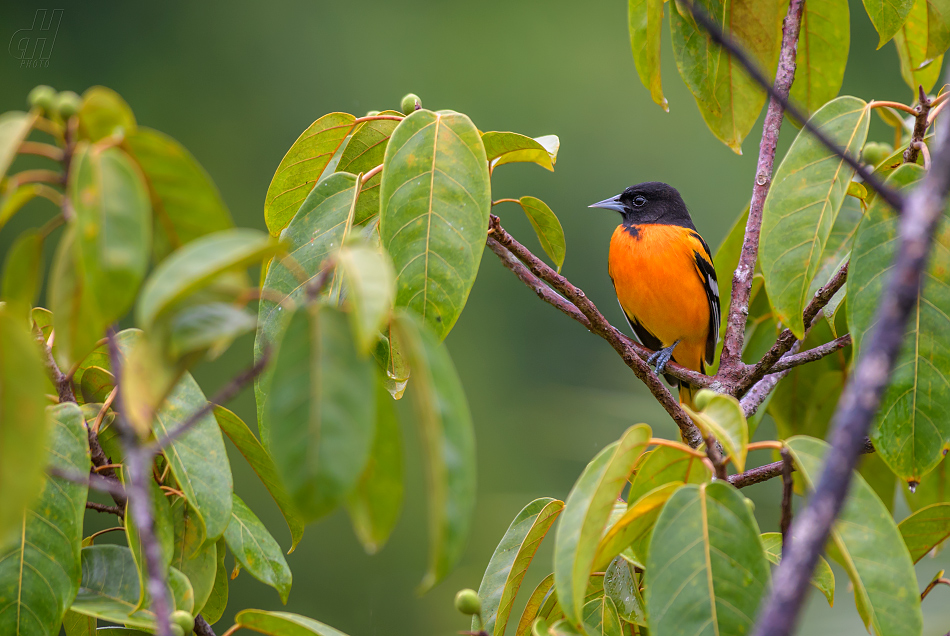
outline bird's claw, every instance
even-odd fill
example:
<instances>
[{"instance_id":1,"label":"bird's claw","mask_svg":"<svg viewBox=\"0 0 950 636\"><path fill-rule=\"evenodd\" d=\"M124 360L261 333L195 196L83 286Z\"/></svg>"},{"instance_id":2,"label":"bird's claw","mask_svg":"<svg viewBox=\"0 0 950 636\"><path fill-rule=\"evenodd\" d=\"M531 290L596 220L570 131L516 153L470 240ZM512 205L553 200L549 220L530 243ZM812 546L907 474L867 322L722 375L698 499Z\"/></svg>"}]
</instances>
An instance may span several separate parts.
<instances>
[{"instance_id":1,"label":"bird's claw","mask_svg":"<svg viewBox=\"0 0 950 636\"><path fill-rule=\"evenodd\" d=\"M668 362L671 360L674 348L681 342L678 340L670 346L659 350L653 353L647 360L648 365L655 365L655 371L658 376L663 373Z\"/></svg>"}]
</instances>

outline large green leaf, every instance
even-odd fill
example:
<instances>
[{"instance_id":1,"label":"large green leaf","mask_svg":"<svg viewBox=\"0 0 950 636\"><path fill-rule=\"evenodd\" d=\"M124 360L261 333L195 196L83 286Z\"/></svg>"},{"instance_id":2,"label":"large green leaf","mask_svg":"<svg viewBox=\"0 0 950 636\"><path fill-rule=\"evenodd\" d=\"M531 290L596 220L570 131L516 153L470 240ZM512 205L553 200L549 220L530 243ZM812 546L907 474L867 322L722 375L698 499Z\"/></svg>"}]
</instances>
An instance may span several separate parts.
<instances>
[{"instance_id":1,"label":"large green leaf","mask_svg":"<svg viewBox=\"0 0 950 636\"><path fill-rule=\"evenodd\" d=\"M64 617L62 625L65 632L66 636L95 636L97 631L97 622L96 618L81 615L71 611L67 611Z\"/></svg>"},{"instance_id":2,"label":"large green leaf","mask_svg":"<svg viewBox=\"0 0 950 636\"><path fill-rule=\"evenodd\" d=\"M682 486L682 482L675 481L660 486L631 502L620 517L606 530L597 547L597 551L592 569L599 570L607 566L613 558L622 552L642 566L646 561L652 529L666 501Z\"/></svg>"},{"instance_id":3,"label":"large green leaf","mask_svg":"<svg viewBox=\"0 0 950 636\"><path fill-rule=\"evenodd\" d=\"M830 606L834 604L835 582L834 573L829 564L824 557L819 556L819 560L811 579L810 583L825 596ZM761 537L767 559L774 565L779 565L783 549L783 541L781 533L773 532L771 533L763 533Z\"/></svg>"},{"instance_id":4,"label":"large green leaf","mask_svg":"<svg viewBox=\"0 0 950 636\"><path fill-rule=\"evenodd\" d=\"M364 173L383 163L385 151L388 141L399 122L395 120L371 120L357 125L345 146L335 170L337 172L347 172L353 174ZM380 202L379 189L382 175L378 173L362 184L360 194L356 206L353 222L358 225L380 212ZM379 115L402 116L402 114L394 111L384 111Z\"/></svg>"},{"instance_id":5,"label":"large green leaf","mask_svg":"<svg viewBox=\"0 0 950 636\"><path fill-rule=\"evenodd\" d=\"M894 35L894 40L900 63L901 76L911 89L915 98L921 85L925 92L929 92L940 78L943 59L942 53L932 57L927 52L943 44L930 43L931 28L929 23L931 2L927 0L916 0L904 23ZM944 24L943 29L938 28L933 32L939 37L946 37Z\"/></svg>"},{"instance_id":6,"label":"large green leaf","mask_svg":"<svg viewBox=\"0 0 950 636\"><path fill-rule=\"evenodd\" d=\"M111 322L123 316L133 303L139 286L148 268L151 242L151 209L147 187L137 166L125 152L116 147L81 146L71 162L68 193L76 218L76 245L91 292L105 320Z\"/></svg>"},{"instance_id":7,"label":"large green leaf","mask_svg":"<svg viewBox=\"0 0 950 636\"><path fill-rule=\"evenodd\" d=\"M828 553L846 569L854 588L856 606L866 627L878 636L919 636L922 631L922 620L917 582L909 552L890 513L860 475L854 475L847 500L832 529L829 546L835 548ZM796 464L803 476L809 491L813 490L823 468L822 464L828 445L820 440L798 435L786 441Z\"/></svg>"},{"instance_id":8,"label":"large green leaf","mask_svg":"<svg viewBox=\"0 0 950 636\"><path fill-rule=\"evenodd\" d=\"M701 459L685 450L667 446L659 446L643 455L630 482L627 498L631 505L644 495L665 484L674 482L685 483L702 483L710 481L711 473Z\"/></svg>"},{"instance_id":9,"label":"large green leaf","mask_svg":"<svg viewBox=\"0 0 950 636\"><path fill-rule=\"evenodd\" d=\"M0 547L0 633L14 635L58 635L61 621L77 593L80 571L80 546L87 487L56 477L47 477L42 492L33 504L19 515L19 527L12 542ZM32 458L42 468L46 463L76 474L87 474L91 468L86 431L81 411L75 404L67 403L48 409L50 431L45 458ZM7 484L2 498L17 496L11 490L19 487ZM45 424L33 422L42 428Z\"/></svg>"},{"instance_id":10,"label":"large green leaf","mask_svg":"<svg viewBox=\"0 0 950 636\"><path fill-rule=\"evenodd\" d=\"M604 594L613 601L622 620L644 627L647 627L645 606L636 576L628 562L623 557L617 557L608 566L604 576Z\"/></svg>"},{"instance_id":11,"label":"large green leaf","mask_svg":"<svg viewBox=\"0 0 950 636\"><path fill-rule=\"evenodd\" d=\"M235 493L233 500L231 518L224 535L225 540L236 561L254 577L277 590L283 603L286 604L292 582L292 575L280 547L266 528L256 516Z\"/></svg>"},{"instance_id":12,"label":"large green leaf","mask_svg":"<svg viewBox=\"0 0 950 636\"><path fill-rule=\"evenodd\" d=\"M209 624L214 624L222 617L228 603L229 589L229 578L227 569L225 565L225 557L227 550L227 543L222 537L216 544L216 569L213 587L207 601L201 611L202 615Z\"/></svg>"},{"instance_id":13,"label":"large green leaf","mask_svg":"<svg viewBox=\"0 0 950 636\"><path fill-rule=\"evenodd\" d=\"M376 554L387 541L397 522L402 506L404 490L403 475L403 444L394 402L380 378L377 384L376 397L376 419L374 436L369 458L359 482L347 498L346 505L355 533L368 554Z\"/></svg>"},{"instance_id":14,"label":"large green leaf","mask_svg":"<svg viewBox=\"0 0 950 636\"><path fill-rule=\"evenodd\" d=\"M862 203L857 199L848 195L844 201L825 244L820 260L820 264L809 288L809 296L813 296L821 287L828 283L841 267L850 257L850 253L857 230L864 215ZM834 321L835 315L847 294L846 284L835 294L826 306L824 313L829 325L834 329Z\"/></svg>"},{"instance_id":15,"label":"large green leaf","mask_svg":"<svg viewBox=\"0 0 950 636\"><path fill-rule=\"evenodd\" d=\"M806 109L807 114L813 113L826 103L837 96L842 84L848 57L850 41L850 20L848 0L810 0L804 6L797 49L797 59L795 76L790 95L792 99Z\"/></svg>"},{"instance_id":16,"label":"large green leaf","mask_svg":"<svg viewBox=\"0 0 950 636\"><path fill-rule=\"evenodd\" d=\"M563 229L557 217L550 208L542 200L529 196L523 196L519 201L522 208L529 220L546 254L551 258L559 272L564 262L566 250L566 244Z\"/></svg>"},{"instance_id":17,"label":"large green leaf","mask_svg":"<svg viewBox=\"0 0 950 636\"><path fill-rule=\"evenodd\" d=\"M668 103L663 95L660 68L662 23L663 15L663 0L628 0L628 21L632 52L636 68L641 81L650 92L652 100L668 112Z\"/></svg>"},{"instance_id":18,"label":"large green leaf","mask_svg":"<svg viewBox=\"0 0 950 636\"><path fill-rule=\"evenodd\" d=\"M274 254L281 249L281 245L260 231L243 228L223 231L204 236L185 245L163 261L150 275L144 286L136 307L136 323L147 329L160 317L189 295L213 282L223 274L231 272L242 272L249 266Z\"/></svg>"},{"instance_id":19,"label":"large green leaf","mask_svg":"<svg viewBox=\"0 0 950 636\"><path fill-rule=\"evenodd\" d=\"M895 35L904 23L915 4L915 0L863 0L864 6L871 21L878 33L880 38L877 46L878 50Z\"/></svg>"},{"instance_id":20,"label":"large green leaf","mask_svg":"<svg viewBox=\"0 0 950 636\"><path fill-rule=\"evenodd\" d=\"M271 636L347 636L341 632L329 626L312 619L295 614L284 612L271 612L260 610L249 609L238 613L235 618L235 622L243 628L250 629Z\"/></svg>"},{"instance_id":21,"label":"large green leaf","mask_svg":"<svg viewBox=\"0 0 950 636\"><path fill-rule=\"evenodd\" d=\"M555 135L548 135L536 138L531 138L517 133L490 131L482 134L482 140L485 148L486 156L492 170L499 165L510 163L534 163L550 171L554 171L559 147L559 138Z\"/></svg>"},{"instance_id":22,"label":"large green leaf","mask_svg":"<svg viewBox=\"0 0 950 636\"><path fill-rule=\"evenodd\" d=\"M516 636L525 636L531 632L531 628L533 623L537 617L545 601L550 597L555 595L553 591L554 578L553 573L546 576L538 585L529 597L526 604L516 629Z\"/></svg>"},{"instance_id":23,"label":"large green leaf","mask_svg":"<svg viewBox=\"0 0 950 636\"><path fill-rule=\"evenodd\" d=\"M803 130L796 138L775 174L764 206L760 250L766 291L777 316L799 339L804 338L803 309L809 300L808 291L821 263L821 257L854 172L841 158L829 151L809 133ZM865 102L857 98L846 96L830 101L811 117L810 122L853 156L857 156L866 139L869 123L869 111Z\"/></svg>"},{"instance_id":24,"label":"large green leaf","mask_svg":"<svg viewBox=\"0 0 950 636\"><path fill-rule=\"evenodd\" d=\"M902 521L898 527L914 563L918 562L932 550L944 542L950 535L950 503L938 503L920 509Z\"/></svg>"},{"instance_id":25,"label":"large green leaf","mask_svg":"<svg viewBox=\"0 0 950 636\"><path fill-rule=\"evenodd\" d=\"M946 272L950 271L950 225L945 214L934 238L934 244L923 278L920 294L909 319L901 352L896 362L871 434L876 450L895 473L907 482L917 482L940 462L950 445L950 420L945 416L950 407L950 285ZM855 240L849 274L848 321L858 355L871 329L880 297L889 276L898 245L899 221L882 199L877 198L870 207ZM911 188L923 175L925 170L915 165L904 165L893 173L886 183L898 189Z\"/></svg>"},{"instance_id":26,"label":"large green leaf","mask_svg":"<svg viewBox=\"0 0 950 636\"><path fill-rule=\"evenodd\" d=\"M622 636L624 632L624 627L615 604L608 596L604 595L587 602L583 608L581 626L585 635L589 636Z\"/></svg>"},{"instance_id":27,"label":"large green leaf","mask_svg":"<svg viewBox=\"0 0 950 636\"><path fill-rule=\"evenodd\" d=\"M112 89L102 86L93 86L86 90L83 95L79 115L79 122L81 134L94 142L114 135L120 137L134 133L136 129L136 121L132 110L122 97Z\"/></svg>"},{"instance_id":28,"label":"large green leaf","mask_svg":"<svg viewBox=\"0 0 950 636\"><path fill-rule=\"evenodd\" d=\"M474 283L484 246L491 204L491 193L487 159L479 133L467 116L449 111L436 113L418 109L399 124L387 146L381 188L380 237L396 268L397 306L408 307L421 315L440 338L444 338L458 319Z\"/></svg>"},{"instance_id":29,"label":"large green leaf","mask_svg":"<svg viewBox=\"0 0 950 636\"><path fill-rule=\"evenodd\" d=\"M711 435L721 443L726 454L740 472L744 470L749 438L748 425L741 406L736 398L709 390L702 390L695 398L696 411L684 406L705 437Z\"/></svg>"},{"instance_id":30,"label":"large green leaf","mask_svg":"<svg viewBox=\"0 0 950 636\"><path fill-rule=\"evenodd\" d=\"M927 59L935 58L945 52L950 46L950 3L945 0L927 0L928 35L926 55Z\"/></svg>"},{"instance_id":31,"label":"large green leaf","mask_svg":"<svg viewBox=\"0 0 950 636\"><path fill-rule=\"evenodd\" d=\"M279 342L290 318L291 306L302 304L307 298L307 287L322 270L328 257L341 246L349 228L348 220L356 188L356 177L348 173L333 173L321 180L313 189L289 224L279 235L295 265L294 267L276 258L269 266L263 286L265 294L259 305L258 328L255 344L255 356L258 360L266 347L274 348ZM266 371L255 383L258 417L262 442L266 448L270 442L264 407L272 371ZM298 266L305 276L305 281L301 275Z\"/></svg>"},{"instance_id":32,"label":"large green leaf","mask_svg":"<svg viewBox=\"0 0 950 636\"><path fill-rule=\"evenodd\" d=\"M352 328L361 353L367 353L372 349L379 337L380 330L388 323L391 315L395 293L394 284L395 275L391 260L387 254L364 244L343 246L338 255L338 262L344 273Z\"/></svg>"},{"instance_id":33,"label":"large green leaf","mask_svg":"<svg viewBox=\"0 0 950 636\"><path fill-rule=\"evenodd\" d=\"M43 281L43 249L44 237L38 230L28 229L21 233L10 247L4 262L0 297L11 306L23 311L24 315L31 309L37 297Z\"/></svg>"},{"instance_id":34,"label":"large green leaf","mask_svg":"<svg viewBox=\"0 0 950 636\"><path fill-rule=\"evenodd\" d=\"M676 2L675 10L671 5L670 24L674 56L681 76L694 96L705 122L714 135L735 152L741 155L741 143L756 121L766 99L766 94L731 55L720 49L702 27L695 23L686 5ZM771 77L777 65L781 34L782 9L779 2L765 2L722 0L701 0L698 4L718 23L726 25L729 32Z\"/></svg>"},{"instance_id":35,"label":"large green leaf","mask_svg":"<svg viewBox=\"0 0 950 636\"><path fill-rule=\"evenodd\" d=\"M223 438L213 415L207 414L194 426L184 434L176 438L164 449L172 474L195 513L195 520L200 529L201 543L214 541L222 535L229 521L231 508L232 475ZM190 415L203 406L207 401L198 384L189 373L185 373L155 416L152 426L154 434L158 437L164 436L186 420Z\"/></svg>"},{"instance_id":36,"label":"large green leaf","mask_svg":"<svg viewBox=\"0 0 950 636\"><path fill-rule=\"evenodd\" d=\"M584 596L589 577L594 567L598 545L608 521L614 503L620 494L638 459L653 435L649 426L641 424L629 428L619 440L603 449L587 466L570 492L556 532L554 552L554 573L559 602L565 615L575 623L580 624Z\"/></svg>"},{"instance_id":37,"label":"large green leaf","mask_svg":"<svg viewBox=\"0 0 950 636\"><path fill-rule=\"evenodd\" d=\"M215 581L217 565L216 543L202 543L201 528L197 521L195 513L183 498L177 498L171 505L170 511L173 533L173 542L171 554L171 565L185 575L192 585L194 596L194 606L199 611L204 607L210 596Z\"/></svg>"},{"instance_id":38,"label":"large green leaf","mask_svg":"<svg viewBox=\"0 0 950 636\"><path fill-rule=\"evenodd\" d=\"M309 305L296 311L284 335L274 366L271 391L265 407L270 428L270 449L279 473L297 509L305 520L314 520L331 513L357 484L369 457L376 411L375 388L375 365L371 356L361 357L357 351L346 315L327 305Z\"/></svg>"},{"instance_id":39,"label":"large green leaf","mask_svg":"<svg viewBox=\"0 0 950 636\"><path fill-rule=\"evenodd\" d=\"M540 544L564 506L563 502L550 498L540 498L528 504L514 519L493 553L482 579L478 592L482 605L481 620L473 618L472 630L482 629L492 636L503 636L514 601L529 566Z\"/></svg>"},{"instance_id":40,"label":"large green leaf","mask_svg":"<svg viewBox=\"0 0 950 636\"><path fill-rule=\"evenodd\" d=\"M0 551L22 533L23 513L43 488L45 450L48 433L46 406L46 375L37 344L33 339L22 316L16 316L6 309L0 309L0 491L3 495L0 499Z\"/></svg>"},{"instance_id":41,"label":"large green leaf","mask_svg":"<svg viewBox=\"0 0 950 636\"><path fill-rule=\"evenodd\" d=\"M214 405L214 415L221 429L244 457L270 493L285 519L290 530L292 542L288 553L293 552L303 535L305 525L294 507L289 494L280 479L273 459L254 435L246 423L235 414L223 406Z\"/></svg>"},{"instance_id":42,"label":"large green leaf","mask_svg":"<svg viewBox=\"0 0 950 636\"><path fill-rule=\"evenodd\" d=\"M174 139L156 130L141 127L125 138L125 147L140 166L148 183L154 219L153 238L153 253L155 260L159 261L181 246L207 234L231 228L233 224L230 214L210 176L185 147Z\"/></svg>"},{"instance_id":43,"label":"large green leaf","mask_svg":"<svg viewBox=\"0 0 950 636\"><path fill-rule=\"evenodd\" d=\"M317 120L302 133L287 152L281 161L267 191L264 208L264 218L270 234L275 237L286 227L310 192L336 152L355 126L355 116L344 113L330 113Z\"/></svg>"},{"instance_id":44,"label":"large green leaf","mask_svg":"<svg viewBox=\"0 0 950 636\"><path fill-rule=\"evenodd\" d=\"M743 495L722 480L709 484L683 486L666 503L654 529L655 536L664 539L651 542L645 574L645 592L650 634L703 634L709 625L713 634L742 634L751 631L760 599L769 588L770 572L756 522Z\"/></svg>"},{"instance_id":45,"label":"large green leaf","mask_svg":"<svg viewBox=\"0 0 950 636\"><path fill-rule=\"evenodd\" d=\"M395 324L399 334L399 341L405 344L407 357L413 372L412 396L424 454L424 466L428 488L428 524L430 548L429 568L421 584L423 590L429 589L444 578L461 557L470 530L475 501L476 478L475 439L471 416L461 381L444 345L409 313L397 314Z\"/></svg>"},{"instance_id":46,"label":"large green leaf","mask_svg":"<svg viewBox=\"0 0 950 636\"><path fill-rule=\"evenodd\" d=\"M29 134L37 117L37 113L33 112L27 113L19 111L10 111L0 115L0 181L2 181L16 157L21 144Z\"/></svg>"}]
</instances>

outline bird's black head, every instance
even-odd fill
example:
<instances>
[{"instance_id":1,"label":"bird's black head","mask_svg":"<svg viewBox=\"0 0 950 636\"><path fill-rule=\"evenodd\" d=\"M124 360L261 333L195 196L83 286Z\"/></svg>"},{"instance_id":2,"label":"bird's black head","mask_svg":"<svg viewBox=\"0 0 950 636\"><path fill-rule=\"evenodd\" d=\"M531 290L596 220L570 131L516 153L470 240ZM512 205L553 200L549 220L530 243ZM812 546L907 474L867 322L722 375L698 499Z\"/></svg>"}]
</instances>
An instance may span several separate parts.
<instances>
[{"instance_id":1,"label":"bird's black head","mask_svg":"<svg viewBox=\"0 0 950 636\"><path fill-rule=\"evenodd\" d=\"M660 182L646 182L628 187L619 195L594 204L588 207L615 210L621 214L625 225L662 224L679 226L695 229L687 208L678 191L670 185Z\"/></svg>"}]
</instances>

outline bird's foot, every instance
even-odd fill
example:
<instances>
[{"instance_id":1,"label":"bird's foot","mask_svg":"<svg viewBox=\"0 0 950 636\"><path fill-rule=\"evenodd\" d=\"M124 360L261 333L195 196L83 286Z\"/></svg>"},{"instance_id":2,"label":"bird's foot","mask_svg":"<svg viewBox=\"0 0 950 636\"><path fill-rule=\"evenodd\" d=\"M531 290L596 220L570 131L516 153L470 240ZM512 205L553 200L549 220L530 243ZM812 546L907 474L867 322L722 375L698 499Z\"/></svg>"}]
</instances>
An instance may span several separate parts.
<instances>
[{"instance_id":1,"label":"bird's foot","mask_svg":"<svg viewBox=\"0 0 950 636\"><path fill-rule=\"evenodd\" d=\"M647 360L647 365L655 364L655 371L658 376L663 373L667 364L672 357L674 348L680 343L680 340L676 340L671 346L659 350L653 353Z\"/></svg>"}]
</instances>

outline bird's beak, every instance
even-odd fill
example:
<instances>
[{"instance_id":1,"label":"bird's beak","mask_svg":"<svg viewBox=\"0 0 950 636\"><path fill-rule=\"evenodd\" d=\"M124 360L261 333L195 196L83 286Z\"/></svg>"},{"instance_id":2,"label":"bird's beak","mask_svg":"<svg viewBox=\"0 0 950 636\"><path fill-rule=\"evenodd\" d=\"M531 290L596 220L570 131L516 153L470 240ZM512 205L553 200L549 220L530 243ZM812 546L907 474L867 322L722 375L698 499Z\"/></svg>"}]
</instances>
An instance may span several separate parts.
<instances>
[{"instance_id":1,"label":"bird's beak","mask_svg":"<svg viewBox=\"0 0 950 636\"><path fill-rule=\"evenodd\" d=\"M613 210L622 213L624 212L624 207L620 200L620 195L618 195L591 205L588 208L599 208Z\"/></svg>"}]
</instances>

